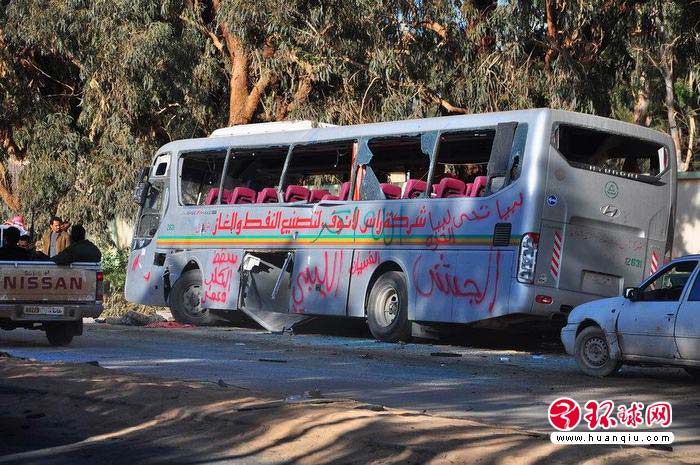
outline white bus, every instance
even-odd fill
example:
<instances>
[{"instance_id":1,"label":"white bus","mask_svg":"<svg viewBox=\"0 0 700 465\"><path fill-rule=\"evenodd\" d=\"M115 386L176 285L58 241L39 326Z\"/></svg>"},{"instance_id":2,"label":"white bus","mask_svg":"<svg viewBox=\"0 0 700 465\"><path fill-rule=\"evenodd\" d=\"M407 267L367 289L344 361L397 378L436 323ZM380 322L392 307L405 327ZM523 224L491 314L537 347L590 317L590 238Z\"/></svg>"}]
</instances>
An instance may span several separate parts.
<instances>
[{"instance_id":1,"label":"white bus","mask_svg":"<svg viewBox=\"0 0 700 465\"><path fill-rule=\"evenodd\" d=\"M671 256L676 193L676 169L672 142L668 135L639 126L595 116L548 109L539 109L335 127L301 123L251 125L217 131L212 137L177 141L162 146L141 178L136 196L140 205L127 275L126 298L132 302L170 307L178 321L208 325L224 312L245 312L270 330L281 330L311 316L326 315L366 318L374 337L391 342L411 337L411 322L427 325L450 323L492 325L526 323L534 318L564 318L574 306L599 297L619 295L625 286L639 282Z\"/></svg>"}]
</instances>

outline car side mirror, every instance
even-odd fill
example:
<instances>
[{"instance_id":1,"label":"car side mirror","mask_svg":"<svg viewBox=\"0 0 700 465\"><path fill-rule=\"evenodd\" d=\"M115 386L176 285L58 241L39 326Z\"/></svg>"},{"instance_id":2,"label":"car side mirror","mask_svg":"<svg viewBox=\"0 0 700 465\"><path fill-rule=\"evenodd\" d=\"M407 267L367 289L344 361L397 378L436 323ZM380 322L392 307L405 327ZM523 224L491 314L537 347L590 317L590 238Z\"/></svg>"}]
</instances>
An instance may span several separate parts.
<instances>
[{"instance_id":1,"label":"car side mirror","mask_svg":"<svg viewBox=\"0 0 700 465\"><path fill-rule=\"evenodd\" d=\"M631 301L635 301L639 300L639 289L634 287L629 287L624 289L624 294L623 294L625 298Z\"/></svg>"}]
</instances>

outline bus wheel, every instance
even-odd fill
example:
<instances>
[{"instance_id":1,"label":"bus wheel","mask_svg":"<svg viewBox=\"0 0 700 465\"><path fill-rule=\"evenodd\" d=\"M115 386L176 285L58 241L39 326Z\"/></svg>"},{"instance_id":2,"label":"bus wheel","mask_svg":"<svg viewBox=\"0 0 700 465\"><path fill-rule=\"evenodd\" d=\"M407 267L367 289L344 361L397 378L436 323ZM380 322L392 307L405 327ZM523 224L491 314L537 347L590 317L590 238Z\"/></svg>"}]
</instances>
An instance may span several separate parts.
<instances>
[{"instance_id":1,"label":"bus wheel","mask_svg":"<svg viewBox=\"0 0 700 465\"><path fill-rule=\"evenodd\" d=\"M180 276L173 286L171 291L169 300L171 312L175 320L180 323L201 326L206 326L215 324L216 320L215 316L207 309L202 308L201 303L202 282L200 270L190 270Z\"/></svg>"},{"instance_id":2,"label":"bus wheel","mask_svg":"<svg viewBox=\"0 0 700 465\"><path fill-rule=\"evenodd\" d=\"M590 326L581 331L576 338L575 345L575 359L580 369L586 374L592 376L607 376L618 370L621 364L618 360L611 358L610 352L604 332L598 326Z\"/></svg>"},{"instance_id":3,"label":"bus wheel","mask_svg":"<svg viewBox=\"0 0 700 465\"><path fill-rule=\"evenodd\" d=\"M387 342L408 341L411 335L411 327L408 317L408 298L406 282L403 273L391 271L381 275L374 284L369 295L367 311L367 321L371 332L376 339Z\"/></svg>"}]
</instances>

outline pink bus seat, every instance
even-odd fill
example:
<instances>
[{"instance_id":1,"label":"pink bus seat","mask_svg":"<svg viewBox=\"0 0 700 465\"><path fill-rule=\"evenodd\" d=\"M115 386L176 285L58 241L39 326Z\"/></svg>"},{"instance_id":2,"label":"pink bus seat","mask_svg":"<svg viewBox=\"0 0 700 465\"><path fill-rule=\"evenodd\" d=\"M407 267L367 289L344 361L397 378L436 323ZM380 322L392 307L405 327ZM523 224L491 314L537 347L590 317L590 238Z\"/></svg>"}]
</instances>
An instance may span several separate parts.
<instances>
[{"instance_id":1,"label":"pink bus seat","mask_svg":"<svg viewBox=\"0 0 700 465\"><path fill-rule=\"evenodd\" d=\"M467 186L464 182L458 179L452 178L443 178L437 186L437 188L434 184L434 190L436 197L441 198L464 197L467 187Z\"/></svg>"},{"instance_id":2,"label":"pink bus seat","mask_svg":"<svg viewBox=\"0 0 700 465\"><path fill-rule=\"evenodd\" d=\"M286 190L284 198L285 202L296 202L300 201L309 202L310 192L307 188L299 185L289 185Z\"/></svg>"},{"instance_id":3,"label":"pink bus seat","mask_svg":"<svg viewBox=\"0 0 700 465\"><path fill-rule=\"evenodd\" d=\"M335 195L329 194L323 196L322 201L330 200L335 201L339 200L339 197Z\"/></svg>"},{"instance_id":4,"label":"pink bus seat","mask_svg":"<svg viewBox=\"0 0 700 465\"><path fill-rule=\"evenodd\" d=\"M233 189L232 194L226 203L233 204L251 204L255 202L257 193L252 189L245 187L240 186Z\"/></svg>"},{"instance_id":5,"label":"pink bus seat","mask_svg":"<svg viewBox=\"0 0 700 465\"><path fill-rule=\"evenodd\" d=\"M219 187L215 188L212 188L208 193L205 200L205 205L212 205L216 203L219 192ZM233 192L229 190L224 189L222 196L222 203L230 203Z\"/></svg>"},{"instance_id":6,"label":"pink bus seat","mask_svg":"<svg viewBox=\"0 0 700 465\"><path fill-rule=\"evenodd\" d=\"M348 196L350 191L350 182L343 182L341 186L340 191L338 196L340 201L341 200L348 200Z\"/></svg>"},{"instance_id":7,"label":"pink bus seat","mask_svg":"<svg viewBox=\"0 0 700 465\"><path fill-rule=\"evenodd\" d=\"M387 199L401 199L401 187L388 183L381 183L380 186L382 191Z\"/></svg>"},{"instance_id":8,"label":"pink bus seat","mask_svg":"<svg viewBox=\"0 0 700 465\"><path fill-rule=\"evenodd\" d=\"M215 204L218 197L219 189L220 188L214 188L210 189L206 197L204 204L207 205L211 205Z\"/></svg>"},{"instance_id":9,"label":"pink bus seat","mask_svg":"<svg viewBox=\"0 0 700 465\"><path fill-rule=\"evenodd\" d=\"M311 191L309 200L311 203L315 203L321 201L326 195L330 195L330 191L323 189L313 189Z\"/></svg>"},{"instance_id":10,"label":"pink bus seat","mask_svg":"<svg viewBox=\"0 0 700 465\"><path fill-rule=\"evenodd\" d=\"M403 199L411 198L416 198L422 193L426 191L427 187L427 183L425 181L414 179L406 181L404 193L402 197Z\"/></svg>"},{"instance_id":11,"label":"pink bus seat","mask_svg":"<svg viewBox=\"0 0 700 465\"><path fill-rule=\"evenodd\" d=\"M469 183L466 185L465 196L466 197L470 197L471 192L473 187L473 183Z\"/></svg>"},{"instance_id":12,"label":"pink bus seat","mask_svg":"<svg viewBox=\"0 0 700 465\"><path fill-rule=\"evenodd\" d=\"M483 197L487 182L487 176L479 176L475 178L470 194L470 197Z\"/></svg>"},{"instance_id":13,"label":"pink bus seat","mask_svg":"<svg viewBox=\"0 0 700 465\"><path fill-rule=\"evenodd\" d=\"M268 188L264 188L259 192L257 196L256 203L278 203L277 189L269 187Z\"/></svg>"}]
</instances>

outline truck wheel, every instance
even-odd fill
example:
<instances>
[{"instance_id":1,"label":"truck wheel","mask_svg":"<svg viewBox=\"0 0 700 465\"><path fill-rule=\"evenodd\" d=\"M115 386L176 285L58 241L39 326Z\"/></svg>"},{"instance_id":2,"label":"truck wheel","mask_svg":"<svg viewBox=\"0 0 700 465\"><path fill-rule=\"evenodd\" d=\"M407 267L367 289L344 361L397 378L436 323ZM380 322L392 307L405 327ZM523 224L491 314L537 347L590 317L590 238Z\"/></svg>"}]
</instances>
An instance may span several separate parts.
<instances>
[{"instance_id":1,"label":"truck wheel","mask_svg":"<svg viewBox=\"0 0 700 465\"><path fill-rule=\"evenodd\" d=\"M602 377L610 375L620 367L621 363L617 360L611 358L610 351L605 335L601 328L594 326L583 329L576 338L574 352L576 361L580 369L587 375Z\"/></svg>"},{"instance_id":2,"label":"truck wheel","mask_svg":"<svg viewBox=\"0 0 700 465\"><path fill-rule=\"evenodd\" d=\"M201 326L209 326L214 324L217 320L215 316L207 309L201 308L202 279L200 270L191 270L180 276L173 286L170 294L169 301L171 312L175 320L180 323Z\"/></svg>"},{"instance_id":3,"label":"truck wheel","mask_svg":"<svg viewBox=\"0 0 700 465\"><path fill-rule=\"evenodd\" d=\"M46 326L45 333L50 345L55 346L65 346L71 343L74 336L74 332L72 326L68 324L58 324L54 325Z\"/></svg>"},{"instance_id":4,"label":"truck wheel","mask_svg":"<svg viewBox=\"0 0 700 465\"><path fill-rule=\"evenodd\" d=\"M367 319L370 331L376 339L387 342L408 341L411 335L411 326L408 317L408 298L406 282L403 273L391 271L381 275L374 284L369 294L367 312Z\"/></svg>"}]
</instances>

